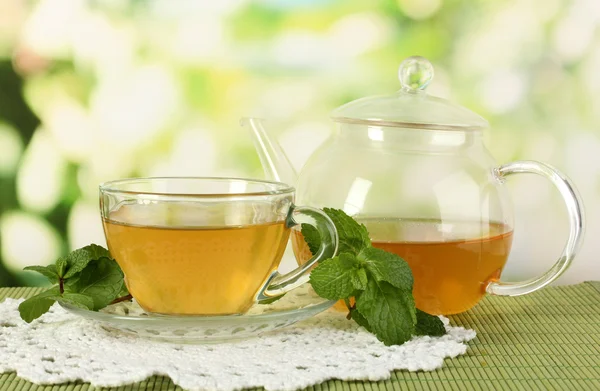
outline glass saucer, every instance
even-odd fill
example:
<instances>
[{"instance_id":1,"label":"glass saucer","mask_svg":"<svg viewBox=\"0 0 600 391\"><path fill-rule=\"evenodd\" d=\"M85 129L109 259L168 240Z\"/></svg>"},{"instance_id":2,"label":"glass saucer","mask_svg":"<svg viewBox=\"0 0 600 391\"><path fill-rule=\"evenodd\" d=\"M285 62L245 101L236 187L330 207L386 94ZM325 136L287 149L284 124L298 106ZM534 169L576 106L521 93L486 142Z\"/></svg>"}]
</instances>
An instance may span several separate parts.
<instances>
[{"instance_id":1,"label":"glass saucer","mask_svg":"<svg viewBox=\"0 0 600 391\"><path fill-rule=\"evenodd\" d=\"M240 315L216 316L172 316L147 313L134 302L127 302L111 305L97 312L83 309L64 304L60 304L65 310L78 316L98 322L106 329L127 333L150 339L178 343L206 343L247 338L257 336L284 327L313 316L331 307L336 302L321 298L313 290L311 286L307 283L293 290L280 299L270 304L255 304L247 313Z\"/></svg>"}]
</instances>

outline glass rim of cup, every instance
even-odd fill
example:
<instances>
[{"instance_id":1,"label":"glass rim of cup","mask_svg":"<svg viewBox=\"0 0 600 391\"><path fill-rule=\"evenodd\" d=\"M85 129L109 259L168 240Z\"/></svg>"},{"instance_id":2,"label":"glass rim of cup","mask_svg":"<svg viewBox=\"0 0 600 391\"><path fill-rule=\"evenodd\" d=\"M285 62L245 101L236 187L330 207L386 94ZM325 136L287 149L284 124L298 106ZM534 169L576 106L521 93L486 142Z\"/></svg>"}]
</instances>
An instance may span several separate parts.
<instances>
[{"instance_id":1,"label":"glass rim of cup","mask_svg":"<svg viewBox=\"0 0 600 391\"><path fill-rule=\"evenodd\" d=\"M294 187L285 183L281 182L250 178L236 177L203 176L201 177L177 176L160 176L158 177L135 177L113 180L101 183L99 189L101 193L141 195L174 197L207 198L247 197L260 196L269 196L289 194L296 192ZM222 183L233 182L268 185L272 186L272 189L261 191L250 191L246 192L238 190L230 192L184 192L144 191L121 188L119 187L153 181L189 181L218 182Z\"/></svg>"}]
</instances>

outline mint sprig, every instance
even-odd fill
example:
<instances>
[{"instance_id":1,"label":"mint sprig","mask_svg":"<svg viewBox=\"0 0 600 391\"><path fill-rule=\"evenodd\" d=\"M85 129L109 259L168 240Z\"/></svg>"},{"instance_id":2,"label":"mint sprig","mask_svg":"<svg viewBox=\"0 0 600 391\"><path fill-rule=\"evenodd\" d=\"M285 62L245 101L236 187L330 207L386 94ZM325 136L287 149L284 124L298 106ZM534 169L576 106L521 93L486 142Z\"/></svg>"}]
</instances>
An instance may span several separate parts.
<instances>
[{"instance_id":1,"label":"mint sprig","mask_svg":"<svg viewBox=\"0 0 600 391\"><path fill-rule=\"evenodd\" d=\"M109 251L101 246L92 244L71 252L65 257L59 258L53 265L45 266L28 266L24 270L39 272L46 277L54 286L22 302L19 307L20 317L29 323L47 312L55 302L65 304L84 309L97 310L103 308L113 302L123 301L131 298L125 286L123 273L117 263L110 255Z\"/></svg>"},{"instance_id":2,"label":"mint sprig","mask_svg":"<svg viewBox=\"0 0 600 391\"><path fill-rule=\"evenodd\" d=\"M356 308L367 320L373 333L383 342L388 345L397 344L401 344L409 340L414 333L416 321L416 310L414 300L411 292L398 288L384 281L378 281L371 278L366 288L356 299Z\"/></svg>"},{"instance_id":3,"label":"mint sprig","mask_svg":"<svg viewBox=\"0 0 600 391\"><path fill-rule=\"evenodd\" d=\"M66 258L65 257L68 269L64 275L64 279L69 279L85 269L88 264L93 261L98 260L104 257L107 258L112 259L108 250L96 244L91 244L85 247L72 251Z\"/></svg>"},{"instance_id":4,"label":"mint sprig","mask_svg":"<svg viewBox=\"0 0 600 391\"><path fill-rule=\"evenodd\" d=\"M443 324L439 318L426 313L418 309L416 311L416 317L417 321L415 329L415 335L441 336L446 334L445 328Z\"/></svg>"},{"instance_id":5,"label":"mint sprig","mask_svg":"<svg viewBox=\"0 0 600 391\"><path fill-rule=\"evenodd\" d=\"M21 318L28 323L32 322L32 321L48 311L55 302L56 301L51 298L60 294L58 287L53 287L46 291L40 293L22 302L18 307Z\"/></svg>"},{"instance_id":6,"label":"mint sprig","mask_svg":"<svg viewBox=\"0 0 600 391\"><path fill-rule=\"evenodd\" d=\"M46 277L52 284L57 284L59 280L59 276L56 265L52 264L47 266L29 266L24 268L25 271L34 271L39 273Z\"/></svg>"},{"instance_id":7,"label":"mint sprig","mask_svg":"<svg viewBox=\"0 0 600 391\"><path fill-rule=\"evenodd\" d=\"M371 243L368 231L364 225L357 222L351 217L341 210L330 208L325 208L323 209L333 222L335 225L338 232L339 240L338 254L349 253L357 256L362 250L371 246Z\"/></svg>"},{"instance_id":8,"label":"mint sprig","mask_svg":"<svg viewBox=\"0 0 600 391\"><path fill-rule=\"evenodd\" d=\"M311 272L311 284L319 296L331 300L336 300L350 297L355 290L363 288L366 284L363 284L359 275L358 276L359 266L356 258L352 255L348 253L343 253L322 263Z\"/></svg>"},{"instance_id":9,"label":"mint sprig","mask_svg":"<svg viewBox=\"0 0 600 391\"><path fill-rule=\"evenodd\" d=\"M310 282L317 295L330 300L344 300L349 308L348 318L354 320L387 345L402 344L416 335L440 336L445 334L445 329L441 319L416 309L412 293L413 278L410 267L400 256L372 246L367 228L340 210L324 208L325 213L332 219L338 232L340 244L337 256L323 261L311 272ZM319 248L321 238L307 226L302 225L302 234L312 252ZM355 304L350 306L350 300L353 296Z\"/></svg>"},{"instance_id":10,"label":"mint sprig","mask_svg":"<svg viewBox=\"0 0 600 391\"><path fill-rule=\"evenodd\" d=\"M98 310L105 307L118 297L124 282L123 274L118 264L112 259L102 255L99 259L88 262L85 268L82 269L77 278L73 279L73 283L66 282L66 291L77 293L90 297L93 301L93 310ZM71 277L77 276L76 274Z\"/></svg>"}]
</instances>

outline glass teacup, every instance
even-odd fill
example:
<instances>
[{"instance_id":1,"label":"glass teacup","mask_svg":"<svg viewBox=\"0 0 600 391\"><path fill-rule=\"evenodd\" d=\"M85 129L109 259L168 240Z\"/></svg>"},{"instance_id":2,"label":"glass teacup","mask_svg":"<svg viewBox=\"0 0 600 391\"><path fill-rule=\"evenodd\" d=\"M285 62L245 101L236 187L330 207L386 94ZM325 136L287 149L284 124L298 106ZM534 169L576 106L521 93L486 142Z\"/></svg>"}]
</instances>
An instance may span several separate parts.
<instances>
[{"instance_id":1,"label":"glass teacup","mask_svg":"<svg viewBox=\"0 0 600 391\"><path fill-rule=\"evenodd\" d=\"M306 282L311 267L321 260L334 256L337 250L338 236L334 225L327 215L318 209L294 206L294 188L282 183L231 178L137 178L108 182L100 185L100 205L105 235L110 252L123 270L127 287L140 306L148 312L166 314L211 315L242 314L258 301L279 296ZM323 238L321 248L310 261L283 275L277 272L293 225L305 223L315 226Z\"/></svg>"}]
</instances>

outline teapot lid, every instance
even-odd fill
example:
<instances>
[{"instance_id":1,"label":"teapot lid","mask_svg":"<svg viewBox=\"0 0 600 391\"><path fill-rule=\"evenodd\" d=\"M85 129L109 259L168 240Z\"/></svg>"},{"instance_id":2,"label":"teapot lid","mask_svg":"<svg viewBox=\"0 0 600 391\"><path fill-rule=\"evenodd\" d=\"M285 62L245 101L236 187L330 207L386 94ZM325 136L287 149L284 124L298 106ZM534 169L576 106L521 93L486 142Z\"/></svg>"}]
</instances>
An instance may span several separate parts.
<instances>
[{"instance_id":1,"label":"teapot lid","mask_svg":"<svg viewBox=\"0 0 600 391\"><path fill-rule=\"evenodd\" d=\"M434 77L433 65L425 57L414 56L406 59L400 65L398 74L401 85L401 89L394 94L368 97L357 99L335 109L332 114L332 118L338 122L379 126L402 127L435 130L479 130L489 127L488 122L477 114L448 100L430 95L425 90Z\"/></svg>"}]
</instances>

